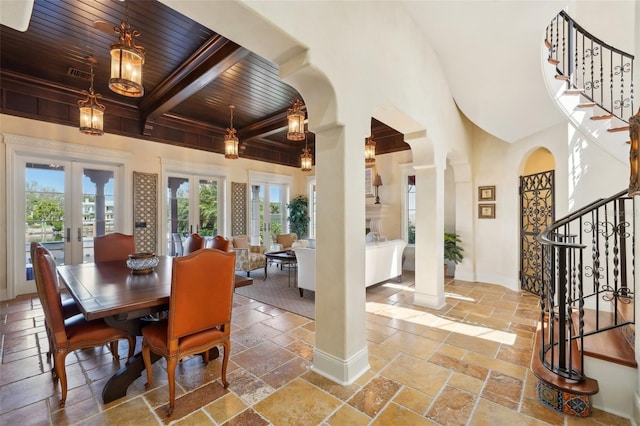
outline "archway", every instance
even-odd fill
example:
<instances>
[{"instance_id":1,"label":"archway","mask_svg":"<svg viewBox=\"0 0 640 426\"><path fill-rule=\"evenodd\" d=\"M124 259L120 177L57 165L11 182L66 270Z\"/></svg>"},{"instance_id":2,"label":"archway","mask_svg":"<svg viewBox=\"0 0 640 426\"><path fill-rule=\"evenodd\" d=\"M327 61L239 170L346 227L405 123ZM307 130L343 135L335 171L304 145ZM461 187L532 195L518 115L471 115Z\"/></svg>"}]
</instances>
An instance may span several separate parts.
<instances>
[{"instance_id":1,"label":"archway","mask_svg":"<svg viewBox=\"0 0 640 426\"><path fill-rule=\"evenodd\" d=\"M555 161L551 152L545 148L537 148L525 157L520 178L520 246L521 250L520 257L520 267L519 276L521 289L538 295L542 290L542 247L536 239L537 235L555 220Z\"/></svg>"}]
</instances>

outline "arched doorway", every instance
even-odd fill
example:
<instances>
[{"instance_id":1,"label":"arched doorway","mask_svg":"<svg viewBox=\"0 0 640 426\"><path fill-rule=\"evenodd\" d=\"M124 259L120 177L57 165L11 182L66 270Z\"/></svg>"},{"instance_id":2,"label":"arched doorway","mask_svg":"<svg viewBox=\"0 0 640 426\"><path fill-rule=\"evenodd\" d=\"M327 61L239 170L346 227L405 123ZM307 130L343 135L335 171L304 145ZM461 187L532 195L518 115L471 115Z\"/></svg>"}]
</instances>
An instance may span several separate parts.
<instances>
[{"instance_id":1,"label":"arched doorway","mask_svg":"<svg viewBox=\"0 0 640 426\"><path fill-rule=\"evenodd\" d=\"M519 276L521 289L537 294L541 292L542 262L542 249L535 237L555 220L555 201L554 197L555 191L555 161L550 151L544 148L538 148L527 156L524 162L522 175L520 177L520 239L521 243L520 268Z\"/></svg>"}]
</instances>

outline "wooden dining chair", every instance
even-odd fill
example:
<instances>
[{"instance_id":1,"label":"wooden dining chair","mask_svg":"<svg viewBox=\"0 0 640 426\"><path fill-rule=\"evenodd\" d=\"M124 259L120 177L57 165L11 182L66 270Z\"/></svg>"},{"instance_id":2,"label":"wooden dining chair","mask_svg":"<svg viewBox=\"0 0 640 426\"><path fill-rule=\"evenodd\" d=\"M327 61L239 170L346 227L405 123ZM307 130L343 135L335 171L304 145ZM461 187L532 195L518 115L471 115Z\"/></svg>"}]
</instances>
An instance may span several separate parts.
<instances>
[{"instance_id":1,"label":"wooden dining chair","mask_svg":"<svg viewBox=\"0 0 640 426\"><path fill-rule=\"evenodd\" d=\"M173 258L171 289L168 316L166 320L150 324L142 329L143 340L142 345L142 353L147 375L146 389L152 386L151 352L166 358L169 389L169 402L168 417L173 411L175 400L175 371L178 361L189 355L202 354L205 364L209 361L208 356L210 348L222 345L224 352L221 375L222 386L227 387L226 373L230 350L230 333L232 301L234 289L234 275L235 253L209 248L205 248L185 256Z\"/></svg>"},{"instance_id":2,"label":"wooden dining chair","mask_svg":"<svg viewBox=\"0 0 640 426\"><path fill-rule=\"evenodd\" d=\"M218 249L226 252L230 251L230 240L229 240L223 236L219 235L217 235L212 239L210 244L206 245L208 246L206 247Z\"/></svg>"},{"instance_id":3,"label":"wooden dining chair","mask_svg":"<svg viewBox=\"0 0 640 426\"><path fill-rule=\"evenodd\" d=\"M193 233L185 240L183 254L186 255L192 253L197 250L201 249L205 247L205 239L197 233Z\"/></svg>"},{"instance_id":4,"label":"wooden dining chair","mask_svg":"<svg viewBox=\"0 0 640 426\"><path fill-rule=\"evenodd\" d=\"M135 244L133 235L118 233L112 233L94 237L94 262L97 263L107 262L121 260L127 260L129 255L135 253Z\"/></svg>"},{"instance_id":5,"label":"wooden dining chair","mask_svg":"<svg viewBox=\"0 0 640 426\"><path fill-rule=\"evenodd\" d=\"M34 270L37 289L45 316L45 320L51 331L50 349L54 355L53 379L55 383L59 378L61 387L61 397L59 403L60 408L64 407L67 394L67 382L65 360L68 354L79 349L92 348L103 345L109 344L114 360L118 361L118 340L127 339L129 344L128 353L129 358L133 357L135 346L135 337L130 335L123 331L108 326L102 319L89 321L85 320L81 314L65 319L63 314L55 260L47 250L42 247L34 247Z\"/></svg>"},{"instance_id":6,"label":"wooden dining chair","mask_svg":"<svg viewBox=\"0 0 640 426\"><path fill-rule=\"evenodd\" d=\"M81 313L80 309L73 298L68 298L61 301L62 316L65 320ZM43 245L37 242L32 242L30 246L30 253L34 268L39 267L35 264L36 254L36 250L44 251L49 254L55 261L53 254ZM45 317L44 324L48 339L49 347L47 354L47 359L48 361L53 354L53 347L51 327ZM40 301L44 300L43 295L39 293ZM41 290L39 286L36 286L37 290Z\"/></svg>"}]
</instances>

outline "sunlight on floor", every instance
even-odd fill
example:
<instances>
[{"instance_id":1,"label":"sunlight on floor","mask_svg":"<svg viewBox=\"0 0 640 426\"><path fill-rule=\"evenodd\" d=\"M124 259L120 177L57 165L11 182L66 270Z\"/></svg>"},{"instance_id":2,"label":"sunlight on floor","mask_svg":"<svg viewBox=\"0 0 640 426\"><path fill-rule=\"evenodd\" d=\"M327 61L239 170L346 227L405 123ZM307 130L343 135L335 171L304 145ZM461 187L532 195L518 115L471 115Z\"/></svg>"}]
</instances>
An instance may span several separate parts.
<instances>
[{"instance_id":1,"label":"sunlight on floor","mask_svg":"<svg viewBox=\"0 0 640 426\"><path fill-rule=\"evenodd\" d=\"M516 338L516 334L504 331L498 330L485 326L466 323L448 318L432 314L421 310L404 307L389 305L385 303L367 302L366 307L367 314L369 313L392 319L405 321L430 327L505 344L514 345ZM453 298L465 301L475 301L474 299L457 294L447 293L446 297ZM395 288L403 287L393 284L384 284ZM414 289L404 287L403 290L408 291L414 291Z\"/></svg>"}]
</instances>

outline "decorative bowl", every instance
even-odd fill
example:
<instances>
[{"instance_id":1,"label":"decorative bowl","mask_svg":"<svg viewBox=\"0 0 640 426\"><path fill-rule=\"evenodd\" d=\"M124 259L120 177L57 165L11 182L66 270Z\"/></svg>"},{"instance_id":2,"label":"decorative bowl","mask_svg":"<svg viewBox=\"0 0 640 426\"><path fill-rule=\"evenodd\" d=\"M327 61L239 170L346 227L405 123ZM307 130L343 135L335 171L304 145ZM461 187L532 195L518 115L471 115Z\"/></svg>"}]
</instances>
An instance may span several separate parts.
<instances>
[{"instance_id":1,"label":"decorative bowl","mask_svg":"<svg viewBox=\"0 0 640 426\"><path fill-rule=\"evenodd\" d=\"M159 258L154 253L148 252L141 252L139 253L130 254L128 259L126 261L127 266L130 268L133 274L147 274L152 272L159 262Z\"/></svg>"}]
</instances>

